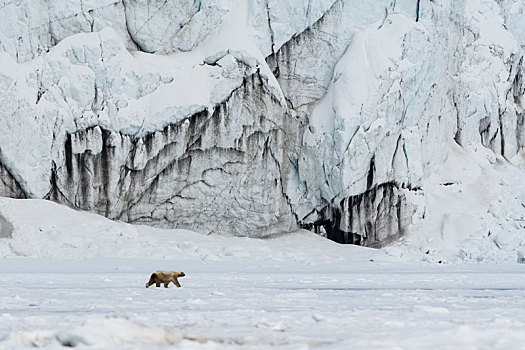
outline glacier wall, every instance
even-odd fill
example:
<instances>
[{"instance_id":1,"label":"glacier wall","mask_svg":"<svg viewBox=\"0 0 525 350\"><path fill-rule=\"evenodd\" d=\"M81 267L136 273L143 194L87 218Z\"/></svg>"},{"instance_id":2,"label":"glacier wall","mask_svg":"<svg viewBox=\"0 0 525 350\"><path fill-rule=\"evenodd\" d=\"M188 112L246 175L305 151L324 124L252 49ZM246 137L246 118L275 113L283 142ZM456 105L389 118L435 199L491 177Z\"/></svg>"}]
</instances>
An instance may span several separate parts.
<instances>
[{"instance_id":1,"label":"glacier wall","mask_svg":"<svg viewBox=\"0 0 525 350\"><path fill-rule=\"evenodd\" d=\"M18 198L45 198L129 222L193 229L201 232L260 237L304 226L339 242L380 246L397 239L426 216L425 182L448 157L457 144L466 150L488 149L503 160L519 166L523 164L525 89L523 78L523 49L525 42L525 2L505 0L380 0L372 2L353 0L187 0L174 2L95 0L0 1L0 195Z\"/></svg>"}]
</instances>

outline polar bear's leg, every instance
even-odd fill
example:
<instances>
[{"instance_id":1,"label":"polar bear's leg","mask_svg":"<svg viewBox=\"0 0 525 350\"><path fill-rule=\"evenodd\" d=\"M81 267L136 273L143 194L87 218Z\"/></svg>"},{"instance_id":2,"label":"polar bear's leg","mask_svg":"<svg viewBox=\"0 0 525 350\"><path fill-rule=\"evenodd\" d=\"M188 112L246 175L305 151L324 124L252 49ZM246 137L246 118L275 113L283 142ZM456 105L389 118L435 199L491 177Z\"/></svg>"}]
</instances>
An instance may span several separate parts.
<instances>
[{"instance_id":1,"label":"polar bear's leg","mask_svg":"<svg viewBox=\"0 0 525 350\"><path fill-rule=\"evenodd\" d=\"M177 278L175 276L173 282L179 289L181 287L180 283L179 283Z\"/></svg>"},{"instance_id":2,"label":"polar bear's leg","mask_svg":"<svg viewBox=\"0 0 525 350\"><path fill-rule=\"evenodd\" d=\"M168 286L170 282L170 281L166 282L164 284L165 289L166 288L168 288Z\"/></svg>"}]
</instances>

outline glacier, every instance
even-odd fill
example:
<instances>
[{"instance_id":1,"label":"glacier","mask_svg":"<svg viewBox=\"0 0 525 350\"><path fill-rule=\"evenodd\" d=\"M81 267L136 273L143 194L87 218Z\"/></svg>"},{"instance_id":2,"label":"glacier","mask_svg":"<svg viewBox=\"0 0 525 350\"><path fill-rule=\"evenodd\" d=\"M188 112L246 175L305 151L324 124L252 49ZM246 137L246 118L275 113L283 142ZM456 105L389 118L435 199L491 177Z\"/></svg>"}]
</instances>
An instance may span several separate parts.
<instances>
[{"instance_id":1,"label":"glacier","mask_svg":"<svg viewBox=\"0 0 525 350\"><path fill-rule=\"evenodd\" d=\"M380 0L371 2L352 0L189 0L170 2L95 0L54 1L0 0L0 195L15 198L44 198L126 222L256 238L304 227L339 242L379 247L393 242L417 229L428 242L402 241L423 248L437 239L458 239L457 228L467 237L484 237L513 252L524 245L525 192L516 188L525 177L523 166L525 90L523 61L525 40L525 1L504 0ZM447 199L467 200L478 204L475 211L464 215ZM495 193L476 202L475 192Z\"/></svg>"}]
</instances>

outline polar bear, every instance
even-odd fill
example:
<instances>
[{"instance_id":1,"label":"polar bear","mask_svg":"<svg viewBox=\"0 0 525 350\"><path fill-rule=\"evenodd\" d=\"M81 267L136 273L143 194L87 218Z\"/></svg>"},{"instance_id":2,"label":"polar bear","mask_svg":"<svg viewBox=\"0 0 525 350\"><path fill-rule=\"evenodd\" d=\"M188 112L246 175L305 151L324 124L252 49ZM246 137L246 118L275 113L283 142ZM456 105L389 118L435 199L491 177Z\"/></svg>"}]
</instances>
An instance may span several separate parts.
<instances>
[{"instance_id":1,"label":"polar bear","mask_svg":"<svg viewBox=\"0 0 525 350\"><path fill-rule=\"evenodd\" d=\"M172 271L166 271L158 270L152 274L149 280L146 284L146 288L154 284L159 288L161 283L164 284L164 288L168 288L169 283L172 282L179 288L181 286L177 278L185 276L184 272Z\"/></svg>"}]
</instances>

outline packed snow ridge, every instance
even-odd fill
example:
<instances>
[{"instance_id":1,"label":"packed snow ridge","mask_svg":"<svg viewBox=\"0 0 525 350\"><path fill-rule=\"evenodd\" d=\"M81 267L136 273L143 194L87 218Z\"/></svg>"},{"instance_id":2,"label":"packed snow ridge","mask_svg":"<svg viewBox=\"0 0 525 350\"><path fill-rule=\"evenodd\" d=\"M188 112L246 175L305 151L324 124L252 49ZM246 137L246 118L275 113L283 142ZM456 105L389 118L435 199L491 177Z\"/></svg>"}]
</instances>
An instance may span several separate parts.
<instances>
[{"instance_id":1,"label":"packed snow ridge","mask_svg":"<svg viewBox=\"0 0 525 350\"><path fill-rule=\"evenodd\" d=\"M473 237L510 252L525 246L524 129L525 89L523 61L525 40L525 1L504 0L379 0L371 2L356 0L191 0L156 2L123 0L59 1L0 0L0 195L15 198L45 198L127 222L198 231L256 237L307 228L340 242L382 247L409 232L420 232L418 239L472 241ZM410 234L401 244L416 244Z\"/></svg>"}]
</instances>

